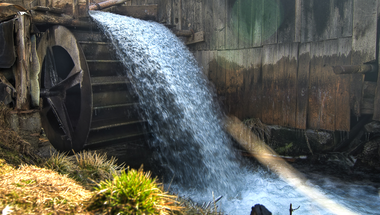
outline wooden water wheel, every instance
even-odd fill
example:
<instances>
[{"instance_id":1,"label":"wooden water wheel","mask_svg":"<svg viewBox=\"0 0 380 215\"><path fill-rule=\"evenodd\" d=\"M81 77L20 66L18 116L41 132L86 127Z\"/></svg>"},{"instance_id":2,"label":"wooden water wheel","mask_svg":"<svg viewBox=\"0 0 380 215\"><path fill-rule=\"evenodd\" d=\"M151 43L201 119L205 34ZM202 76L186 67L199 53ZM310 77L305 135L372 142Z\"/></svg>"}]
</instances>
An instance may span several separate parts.
<instances>
[{"instance_id":1,"label":"wooden water wheel","mask_svg":"<svg viewBox=\"0 0 380 215\"><path fill-rule=\"evenodd\" d=\"M42 105L41 115L42 125L49 140L56 149L62 151L79 151L85 147L107 145L117 142L123 142L143 138L146 133L144 128L145 122L140 120L136 109L138 100L131 92L121 62L115 59L109 44L100 36L91 36L103 39L95 40L89 40L80 35L95 35L91 32L71 31L62 26L54 26L46 31L40 39L37 52L41 63L40 78L40 93L42 100ZM77 37L84 40L77 41Z\"/></svg>"}]
</instances>

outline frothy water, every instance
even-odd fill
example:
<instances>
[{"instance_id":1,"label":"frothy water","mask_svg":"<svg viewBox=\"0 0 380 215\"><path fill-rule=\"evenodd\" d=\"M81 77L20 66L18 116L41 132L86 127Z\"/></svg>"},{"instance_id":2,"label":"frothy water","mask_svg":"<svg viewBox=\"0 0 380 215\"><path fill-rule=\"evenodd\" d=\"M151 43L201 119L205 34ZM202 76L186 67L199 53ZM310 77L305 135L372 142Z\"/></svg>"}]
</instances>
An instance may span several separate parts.
<instances>
[{"instance_id":1,"label":"frothy water","mask_svg":"<svg viewBox=\"0 0 380 215\"><path fill-rule=\"evenodd\" d=\"M252 168L244 167L232 149L231 141L222 128L222 114L218 105L215 101L215 94L197 64L192 54L182 42L164 26L155 22L149 22L104 12L91 11L90 15L96 21L113 44L119 57L124 65L129 79L140 100L140 105L144 112L144 116L153 130L156 140L151 147L157 147L160 154L159 159L169 179L173 178L172 188L181 195L187 196L196 201L212 201L212 195L225 195L219 205L226 214L249 214L253 205L258 204L263 204L274 214L289 214L289 203L302 207L292 214L331 214L308 199L275 175L259 167ZM360 214L380 214L380 206L379 190L372 186L363 186L333 181L327 179L316 185L311 185L350 209Z\"/></svg>"}]
</instances>

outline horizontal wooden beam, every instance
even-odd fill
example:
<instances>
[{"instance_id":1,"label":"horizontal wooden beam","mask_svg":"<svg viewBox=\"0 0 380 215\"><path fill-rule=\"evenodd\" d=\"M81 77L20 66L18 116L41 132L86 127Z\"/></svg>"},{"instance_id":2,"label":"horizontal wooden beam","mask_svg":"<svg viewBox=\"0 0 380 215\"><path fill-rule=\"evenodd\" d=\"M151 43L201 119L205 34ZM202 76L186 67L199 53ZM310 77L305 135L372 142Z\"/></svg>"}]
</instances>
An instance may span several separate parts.
<instances>
[{"instance_id":1,"label":"horizontal wooden beam","mask_svg":"<svg viewBox=\"0 0 380 215\"><path fill-rule=\"evenodd\" d=\"M332 67L335 74L347 74L364 73L377 72L377 65L373 64L365 64L361 65L344 65L334 66Z\"/></svg>"}]
</instances>

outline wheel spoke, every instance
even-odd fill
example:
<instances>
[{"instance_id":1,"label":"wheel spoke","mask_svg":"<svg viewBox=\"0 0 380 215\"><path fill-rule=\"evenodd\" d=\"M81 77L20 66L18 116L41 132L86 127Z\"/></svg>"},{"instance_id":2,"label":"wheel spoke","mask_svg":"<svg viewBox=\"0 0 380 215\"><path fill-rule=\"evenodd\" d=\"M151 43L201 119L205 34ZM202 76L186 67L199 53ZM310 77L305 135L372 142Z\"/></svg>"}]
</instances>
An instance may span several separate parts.
<instances>
[{"instance_id":1,"label":"wheel spoke","mask_svg":"<svg viewBox=\"0 0 380 215\"><path fill-rule=\"evenodd\" d=\"M44 87L48 89L52 87L59 82L59 78L57 72L56 66L53 53L50 47L48 48L47 49L46 57L45 68Z\"/></svg>"},{"instance_id":2,"label":"wheel spoke","mask_svg":"<svg viewBox=\"0 0 380 215\"><path fill-rule=\"evenodd\" d=\"M67 136L70 141L72 140L72 136L73 130L72 124L67 111L66 107L64 103L64 99L57 96L55 96L47 99L60 125L64 132Z\"/></svg>"},{"instance_id":3,"label":"wheel spoke","mask_svg":"<svg viewBox=\"0 0 380 215\"><path fill-rule=\"evenodd\" d=\"M48 90L51 92L58 91L61 96L62 94L64 99L65 98L66 92L67 90L76 85L81 83L83 78L83 71L81 70L78 72L77 72L70 76L65 79L59 83L55 85L51 88ZM69 73L72 74L72 72Z\"/></svg>"}]
</instances>

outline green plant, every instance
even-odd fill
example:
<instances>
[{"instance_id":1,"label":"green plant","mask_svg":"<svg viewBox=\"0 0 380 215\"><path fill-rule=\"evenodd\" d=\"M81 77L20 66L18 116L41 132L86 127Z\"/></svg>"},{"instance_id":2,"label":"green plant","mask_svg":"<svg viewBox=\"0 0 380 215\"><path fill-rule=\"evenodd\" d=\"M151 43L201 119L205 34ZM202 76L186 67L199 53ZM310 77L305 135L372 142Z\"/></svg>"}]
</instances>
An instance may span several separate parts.
<instances>
[{"instance_id":1,"label":"green plant","mask_svg":"<svg viewBox=\"0 0 380 215\"><path fill-rule=\"evenodd\" d=\"M94 196L88 209L91 210L111 214L168 214L174 210L180 210L180 207L176 206L175 196L170 195L163 191L163 187L154 179L151 178L150 172L144 173L141 167L138 171L133 169L129 170L127 174L124 170L119 176L115 176L113 180L108 180L100 182L96 188L95 187L97 194Z\"/></svg>"}]
</instances>

